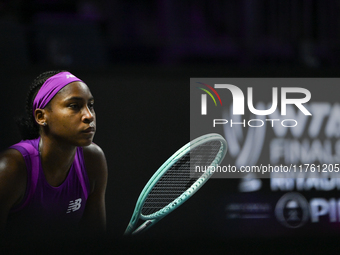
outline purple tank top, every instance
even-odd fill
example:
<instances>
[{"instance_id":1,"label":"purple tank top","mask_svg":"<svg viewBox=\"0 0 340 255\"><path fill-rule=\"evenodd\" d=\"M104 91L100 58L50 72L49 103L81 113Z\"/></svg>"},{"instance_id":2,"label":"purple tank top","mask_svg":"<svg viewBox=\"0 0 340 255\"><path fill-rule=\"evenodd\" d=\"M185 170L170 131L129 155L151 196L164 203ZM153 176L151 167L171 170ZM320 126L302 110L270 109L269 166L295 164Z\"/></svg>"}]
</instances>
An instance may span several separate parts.
<instances>
[{"instance_id":1,"label":"purple tank top","mask_svg":"<svg viewBox=\"0 0 340 255\"><path fill-rule=\"evenodd\" d=\"M40 137L33 140L24 140L10 147L19 151L23 156L26 164L27 172L27 186L25 196L21 204L12 209L9 215L7 227L15 231L15 229L24 229L28 231L31 227L33 231L40 231L58 229L72 228L77 225L82 217L85 208L86 202L89 192L89 182L85 167L82 147L77 148L74 161L65 180L60 186L56 187L51 186L47 181L43 172L38 148Z\"/></svg>"}]
</instances>

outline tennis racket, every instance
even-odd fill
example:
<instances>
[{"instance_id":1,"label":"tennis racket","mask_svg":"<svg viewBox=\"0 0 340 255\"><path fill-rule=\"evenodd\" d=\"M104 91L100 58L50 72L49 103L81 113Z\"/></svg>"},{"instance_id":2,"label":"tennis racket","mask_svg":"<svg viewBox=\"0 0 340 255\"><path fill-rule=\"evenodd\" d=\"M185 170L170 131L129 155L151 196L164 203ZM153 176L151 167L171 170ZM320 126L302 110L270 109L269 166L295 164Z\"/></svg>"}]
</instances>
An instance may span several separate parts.
<instances>
[{"instance_id":1,"label":"tennis racket","mask_svg":"<svg viewBox=\"0 0 340 255\"><path fill-rule=\"evenodd\" d=\"M220 164L227 152L227 142L220 134L208 134L197 138L185 145L170 157L154 174L145 186L140 195L137 202L131 219L125 231L125 235L136 234L146 230L182 204L187 200L198 190L202 187L207 180L211 177L214 172L214 167ZM196 171L196 166L204 167L205 171ZM146 221L136 229L139 219Z\"/></svg>"}]
</instances>

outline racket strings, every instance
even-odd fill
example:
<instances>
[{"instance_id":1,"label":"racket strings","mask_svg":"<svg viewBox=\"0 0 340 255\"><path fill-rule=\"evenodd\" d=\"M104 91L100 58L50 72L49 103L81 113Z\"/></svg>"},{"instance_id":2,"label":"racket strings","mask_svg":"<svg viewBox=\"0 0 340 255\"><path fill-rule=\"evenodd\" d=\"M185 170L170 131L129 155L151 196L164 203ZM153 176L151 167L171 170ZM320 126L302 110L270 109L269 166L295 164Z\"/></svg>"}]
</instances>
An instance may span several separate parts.
<instances>
[{"instance_id":1,"label":"racket strings","mask_svg":"<svg viewBox=\"0 0 340 255\"><path fill-rule=\"evenodd\" d=\"M220 141L211 141L200 145L192 149L171 166L157 182L150 192L144 203L142 210L142 215L150 215L160 210L169 204L177 198L193 185L205 172L195 172L195 166L210 166L218 154L222 145Z\"/></svg>"}]
</instances>

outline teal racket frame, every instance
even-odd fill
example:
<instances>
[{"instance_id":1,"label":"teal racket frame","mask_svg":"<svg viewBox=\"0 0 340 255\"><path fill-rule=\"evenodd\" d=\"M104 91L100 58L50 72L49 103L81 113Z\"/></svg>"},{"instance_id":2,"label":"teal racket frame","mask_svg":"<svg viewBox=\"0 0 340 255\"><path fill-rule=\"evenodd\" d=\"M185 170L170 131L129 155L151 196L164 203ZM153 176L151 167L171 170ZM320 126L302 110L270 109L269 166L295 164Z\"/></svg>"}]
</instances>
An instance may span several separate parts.
<instances>
[{"instance_id":1,"label":"teal racket frame","mask_svg":"<svg viewBox=\"0 0 340 255\"><path fill-rule=\"evenodd\" d=\"M201 188L206 181L211 177L214 172L210 170L219 165L227 153L227 142L221 135L213 133L201 136L193 140L185 145L172 155L154 174L147 183L141 193L138 199L131 219L125 231L124 235L136 234L146 230L178 207L186 201ZM166 172L175 163L192 149L210 141L221 141L221 146L215 158L211 164L212 167L207 167L205 173L200 176L192 185L177 198L171 202L166 206L153 214L147 215L140 214L144 204L144 203L149 193L159 180ZM146 221L135 230L139 219L145 220Z\"/></svg>"}]
</instances>

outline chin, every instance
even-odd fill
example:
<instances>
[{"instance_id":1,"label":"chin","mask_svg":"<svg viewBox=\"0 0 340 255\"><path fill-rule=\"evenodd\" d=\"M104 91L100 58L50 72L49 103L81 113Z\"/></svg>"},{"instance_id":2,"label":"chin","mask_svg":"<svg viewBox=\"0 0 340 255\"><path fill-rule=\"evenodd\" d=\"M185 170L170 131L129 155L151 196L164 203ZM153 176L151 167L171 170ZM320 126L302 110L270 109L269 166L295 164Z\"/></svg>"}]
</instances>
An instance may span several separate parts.
<instances>
[{"instance_id":1,"label":"chin","mask_svg":"<svg viewBox=\"0 0 340 255\"><path fill-rule=\"evenodd\" d=\"M93 139L89 140L88 140L81 143L82 144L78 146L80 147L84 147L88 146L92 144Z\"/></svg>"},{"instance_id":2,"label":"chin","mask_svg":"<svg viewBox=\"0 0 340 255\"><path fill-rule=\"evenodd\" d=\"M84 139L76 141L75 144L77 147L84 147L88 146L92 144L93 138L89 139Z\"/></svg>"}]
</instances>

